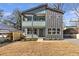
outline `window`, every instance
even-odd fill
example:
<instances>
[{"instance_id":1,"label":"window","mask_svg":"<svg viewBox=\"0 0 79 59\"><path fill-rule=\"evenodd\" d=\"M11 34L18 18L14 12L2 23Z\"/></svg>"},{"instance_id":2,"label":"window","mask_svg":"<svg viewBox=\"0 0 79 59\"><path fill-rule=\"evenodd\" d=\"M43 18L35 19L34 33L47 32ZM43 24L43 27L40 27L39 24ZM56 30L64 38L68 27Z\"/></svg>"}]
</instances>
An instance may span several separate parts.
<instances>
[{"instance_id":1,"label":"window","mask_svg":"<svg viewBox=\"0 0 79 59\"><path fill-rule=\"evenodd\" d=\"M61 33L57 31L57 34L59 34Z\"/></svg>"},{"instance_id":2,"label":"window","mask_svg":"<svg viewBox=\"0 0 79 59\"><path fill-rule=\"evenodd\" d=\"M51 31L51 28L49 28L48 31Z\"/></svg>"},{"instance_id":3,"label":"window","mask_svg":"<svg viewBox=\"0 0 79 59\"><path fill-rule=\"evenodd\" d=\"M54 28L51 30L56 31L56 29Z\"/></svg>"},{"instance_id":4,"label":"window","mask_svg":"<svg viewBox=\"0 0 79 59\"><path fill-rule=\"evenodd\" d=\"M45 16L34 16L34 21L45 21Z\"/></svg>"},{"instance_id":5,"label":"window","mask_svg":"<svg viewBox=\"0 0 79 59\"><path fill-rule=\"evenodd\" d=\"M52 34L56 34L56 28L53 28L52 30Z\"/></svg>"},{"instance_id":6,"label":"window","mask_svg":"<svg viewBox=\"0 0 79 59\"><path fill-rule=\"evenodd\" d=\"M27 17L27 21L32 21L32 16L27 16L26 19Z\"/></svg>"},{"instance_id":7,"label":"window","mask_svg":"<svg viewBox=\"0 0 79 59\"><path fill-rule=\"evenodd\" d=\"M60 31L59 27L57 30L58 31Z\"/></svg>"},{"instance_id":8,"label":"window","mask_svg":"<svg viewBox=\"0 0 79 59\"><path fill-rule=\"evenodd\" d=\"M48 34L51 34L51 28L48 28Z\"/></svg>"},{"instance_id":9,"label":"window","mask_svg":"<svg viewBox=\"0 0 79 59\"><path fill-rule=\"evenodd\" d=\"M48 31L48 34L50 34L52 33Z\"/></svg>"},{"instance_id":10,"label":"window","mask_svg":"<svg viewBox=\"0 0 79 59\"><path fill-rule=\"evenodd\" d=\"M45 21L45 16L39 16L39 20L41 21Z\"/></svg>"},{"instance_id":11,"label":"window","mask_svg":"<svg viewBox=\"0 0 79 59\"><path fill-rule=\"evenodd\" d=\"M27 30L27 34L32 34L32 29L28 28Z\"/></svg>"},{"instance_id":12,"label":"window","mask_svg":"<svg viewBox=\"0 0 79 59\"><path fill-rule=\"evenodd\" d=\"M26 16L24 19L23 17L23 21L27 21L27 20Z\"/></svg>"},{"instance_id":13,"label":"window","mask_svg":"<svg viewBox=\"0 0 79 59\"><path fill-rule=\"evenodd\" d=\"M37 19L37 16L34 16L33 19L35 21L37 21L38 17Z\"/></svg>"},{"instance_id":14,"label":"window","mask_svg":"<svg viewBox=\"0 0 79 59\"><path fill-rule=\"evenodd\" d=\"M60 29L58 27L57 32L57 34L60 34Z\"/></svg>"},{"instance_id":15,"label":"window","mask_svg":"<svg viewBox=\"0 0 79 59\"><path fill-rule=\"evenodd\" d=\"M48 30L48 34L56 34L56 28L51 28L53 29L49 28Z\"/></svg>"},{"instance_id":16,"label":"window","mask_svg":"<svg viewBox=\"0 0 79 59\"><path fill-rule=\"evenodd\" d=\"M32 29L30 28L27 29L27 34L32 34ZM37 29L33 29L33 34L37 34Z\"/></svg>"},{"instance_id":17,"label":"window","mask_svg":"<svg viewBox=\"0 0 79 59\"><path fill-rule=\"evenodd\" d=\"M37 29L34 29L34 34L37 34Z\"/></svg>"},{"instance_id":18,"label":"window","mask_svg":"<svg viewBox=\"0 0 79 59\"><path fill-rule=\"evenodd\" d=\"M52 34L56 34L56 32L52 32Z\"/></svg>"}]
</instances>

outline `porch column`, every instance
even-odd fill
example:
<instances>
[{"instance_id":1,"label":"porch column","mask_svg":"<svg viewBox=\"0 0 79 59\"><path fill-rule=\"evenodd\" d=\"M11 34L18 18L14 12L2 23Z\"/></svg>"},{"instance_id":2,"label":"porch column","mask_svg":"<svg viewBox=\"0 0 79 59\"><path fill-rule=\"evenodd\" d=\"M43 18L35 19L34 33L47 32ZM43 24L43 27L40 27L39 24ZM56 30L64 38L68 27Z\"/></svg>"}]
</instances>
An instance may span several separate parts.
<instances>
[{"instance_id":1,"label":"porch column","mask_svg":"<svg viewBox=\"0 0 79 59\"><path fill-rule=\"evenodd\" d=\"M27 28L25 28L25 36L27 36Z\"/></svg>"},{"instance_id":2,"label":"porch column","mask_svg":"<svg viewBox=\"0 0 79 59\"><path fill-rule=\"evenodd\" d=\"M37 29L37 34L39 38L39 29Z\"/></svg>"}]
</instances>

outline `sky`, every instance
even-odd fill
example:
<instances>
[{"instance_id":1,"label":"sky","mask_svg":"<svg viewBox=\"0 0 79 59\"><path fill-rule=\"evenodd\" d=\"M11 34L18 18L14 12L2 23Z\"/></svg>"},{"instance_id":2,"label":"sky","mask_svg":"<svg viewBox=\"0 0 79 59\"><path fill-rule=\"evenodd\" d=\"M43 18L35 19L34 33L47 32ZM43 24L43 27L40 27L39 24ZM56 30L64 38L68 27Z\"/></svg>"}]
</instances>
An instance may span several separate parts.
<instances>
[{"instance_id":1,"label":"sky","mask_svg":"<svg viewBox=\"0 0 79 59\"><path fill-rule=\"evenodd\" d=\"M4 15L6 16L11 14L13 10L16 10L14 9L18 8L23 11L24 10L26 10L32 8L41 4L42 3L0 3L0 9L4 10ZM71 4L65 3L63 5L63 9L65 12L63 16L64 22L64 23L66 26L71 25L69 22L69 20L74 18L75 20L76 18L76 17L74 13L74 8L78 8L79 10L79 4L73 4L69 3Z\"/></svg>"}]
</instances>

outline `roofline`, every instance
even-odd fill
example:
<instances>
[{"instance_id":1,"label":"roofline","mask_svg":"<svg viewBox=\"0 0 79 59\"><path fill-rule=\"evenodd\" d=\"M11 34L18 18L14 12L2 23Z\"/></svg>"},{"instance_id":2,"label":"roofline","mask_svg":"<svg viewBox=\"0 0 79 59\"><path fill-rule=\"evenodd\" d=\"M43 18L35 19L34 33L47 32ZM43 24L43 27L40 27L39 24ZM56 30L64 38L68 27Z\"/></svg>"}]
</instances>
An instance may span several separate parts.
<instances>
[{"instance_id":1,"label":"roofline","mask_svg":"<svg viewBox=\"0 0 79 59\"><path fill-rule=\"evenodd\" d=\"M57 12L64 14L64 11L55 9L52 9L48 7L47 3L45 4L44 4L31 8L22 12L22 14L26 14L24 13L31 14L33 13L28 13L29 12L35 10L39 8L45 7L47 9Z\"/></svg>"},{"instance_id":2,"label":"roofline","mask_svg":"<svg viewBox=\"0 0 79 59\"><path fill-rule=\"evenodd\" d=\"M58 12L63 14L65 13L61 10L53 9L48 7L45 9L48 9L52 11Z\"/></svg>"},{"instance_id":3,"label":"roofline","mask_svg":"<svg viewBox=\"0 0 79 59\"><path fill-rule=\"evenodd\" d=\"M39 5L35 7L29 9L22 12L23 13L29 12L36 9L44 7L47 7L47 3L45 4Z\"/></svg>"}]
</instances>

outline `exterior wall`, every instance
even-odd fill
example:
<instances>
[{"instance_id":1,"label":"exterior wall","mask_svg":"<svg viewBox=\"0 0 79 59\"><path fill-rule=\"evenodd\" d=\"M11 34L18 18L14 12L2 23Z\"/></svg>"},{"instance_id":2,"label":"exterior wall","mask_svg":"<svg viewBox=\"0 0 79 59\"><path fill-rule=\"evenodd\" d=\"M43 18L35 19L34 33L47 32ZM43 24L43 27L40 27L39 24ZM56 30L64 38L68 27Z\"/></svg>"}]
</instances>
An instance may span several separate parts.
<instances>
[{"instance_id":1,"label":"exterior wall","mask_svg":"<svg viewBox=\"0 0 79 59\"><path fill-rule=\"evenodd\" d=\"M33 21L33 24L32 22L32 21L27 21L27 18L26 21L22 21L22 27L28 28L32 28L32 23L33 25L33 28L37 28L37 29L41 28L45 28L45 37L49 39L63 39L63 21L62 17L63 19L63 14L55 11L47 10L45 12L45 21ZM51 28L51 31L54 27L56 29L55 33L56 31L56 34L52 34L52 30L50 35L49 33L48 35L48 29ZM60 29L60 33L58 35L57 32L58 32L57 29ZM39 29L38 31L38 35L36 36L39 36ZM28 14L24 15L27 16L27 15ZM27 30L24 31L27 32ZM30 38L32 36L31 34ZM39 14L38 12L37 14ZM32 16L33 16L33 15L32 14ZM28 34L27 35L28 37ZM33 35L34 37L34 34Z\"/></svg>"},{"instance_id":2,"label":"exterior wall","mask_svg":"<svg viewBox=\"0 0 79 59\"><path fill-rule=\"evenodd\" d=\"M46 38L55 39L63 39L63 25L62 14L60 13L55 12L48 10L46 16ZM53 29L52 31L52 29L55 28L56 30L55 29L56 33L56 34L52 34ZM57 34L57 31L58 27L60 30L60 34ZM50 30L51 34L48 34L48 29L49 29L50 27L51 31Z\"/></svg>"},{"instance_id":3,"label":"exterior wall","mask_svg":"<svg viewBox=\"0 0 79 59\"><path fill-rule=\"evenodd\" d=\"M27 30L28 28L32 28L32 26L33 26L33 30L35 28L37 29L37 35L36 34L33 34L33 38L38 38L40 35L39 35L39 29L42 29L45 28L45 21L33 21L33 23L32 23L32 20L31 21L27 21L27 18L24 18L25 21L22 21L22 28L24 28L23 30L24 30L24 33L26 35L26 38L32 38L32 34L27 34ZM39 12L39 13L36 13L37 16L40 16L41 15L41 16L45 16L45 13L46 11L41 12L41 13ZM28 14L25 14L25 16L33 16L33 15L28 15ZM42 34L45 35L45 32ZM32 24L33 24L33 25Z\"/></svg>"}]
</instances>

